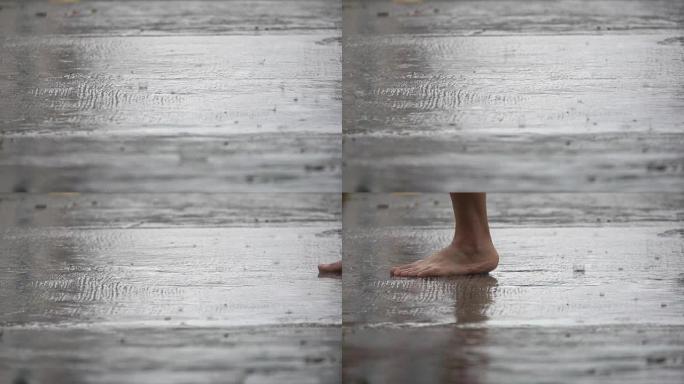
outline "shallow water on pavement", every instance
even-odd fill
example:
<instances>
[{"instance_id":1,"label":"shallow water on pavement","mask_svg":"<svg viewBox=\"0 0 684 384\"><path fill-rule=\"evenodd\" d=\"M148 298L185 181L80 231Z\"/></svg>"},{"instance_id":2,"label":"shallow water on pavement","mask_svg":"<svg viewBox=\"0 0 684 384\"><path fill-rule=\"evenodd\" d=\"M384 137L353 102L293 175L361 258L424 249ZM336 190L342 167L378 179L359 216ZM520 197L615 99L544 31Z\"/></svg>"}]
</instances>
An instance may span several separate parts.
<instances>
[{"instance_id":1,"label":"shallow water on pavement","mask_svg":"<svg viewBox=\"0 0 684 384\"><path fill-rule=\"evenodd\" d=\"M53 382L227 382L338 382L341 363L341 279L317 276L316 264L341 258L340 195L321 194L60 194L0 194L0 373L0 381Z\"/></svg>"},{"instance_id":2,"label":"shallow water on pavement","mask_svg":"<svg viewBox=\"0 0 684 384\"><path fill-rule=\"evenodd\" d=\"M365 2L346 0L344 10L343 70L344 192L446 192L455 190L584 192L646 191L680 191L683 185L684 101L682 94L684 67L681 60L684 9L678 1L560 1L556 2L464 1L455 2L389 1Z\"/></svg>"},{"instance_id":3,"label":"shallow water on pavement","mask_svg":"<svg viewBox=\"0 0 684 384\"><path fill-rule=\"evenodd\" d=\"M128 2L0 2L0 120L0 192L243 192L247 191L338 192L341 185L341 75L340 10L330 1L259 1Z\"/></svg>"},{"instance_id":4,"label":"shallow water on pavement","mask_svg":"<svg viewBox=\"0 0 684 384\"><path fill-rule=\"evenodd\" d=\"M343 255L345 266L343 290L343 337L344 375L346 382L411 382L420 379L426 382L446 382L460 378L469 382L540 382L542 377L562 381L638 382L655 378L660 382L679 382L684 375L684 299L684 277L682 223L682 196L671 194L488 194L488 208L493 239L500 255L500 266L489 275L448 278L390 278L390 267L420 259L450 242L453 235L453 219L448 194L349 194L345 197Z\"/></svg>"}]
</instances>

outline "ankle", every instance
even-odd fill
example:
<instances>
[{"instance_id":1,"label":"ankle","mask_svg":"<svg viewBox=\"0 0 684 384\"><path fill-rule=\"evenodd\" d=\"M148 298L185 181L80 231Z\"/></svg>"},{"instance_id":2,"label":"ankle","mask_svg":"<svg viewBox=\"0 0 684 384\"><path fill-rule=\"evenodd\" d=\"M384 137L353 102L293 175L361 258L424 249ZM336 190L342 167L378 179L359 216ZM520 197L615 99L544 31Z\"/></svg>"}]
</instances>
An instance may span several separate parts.
<instances>
[{"instance_id":1,"label":"ankle","mask_svg":"<svg viewBox=\"0 0 684 384\"><path fill-rule=\"evenodd\" d=\"M449 247L459 251L466 254L485 254L489 253L496 252L495 248L491 239L491 237L487 237L483 236L478 238L461 238L455 237L449 246Z\"/></svg>"}]
</instances>

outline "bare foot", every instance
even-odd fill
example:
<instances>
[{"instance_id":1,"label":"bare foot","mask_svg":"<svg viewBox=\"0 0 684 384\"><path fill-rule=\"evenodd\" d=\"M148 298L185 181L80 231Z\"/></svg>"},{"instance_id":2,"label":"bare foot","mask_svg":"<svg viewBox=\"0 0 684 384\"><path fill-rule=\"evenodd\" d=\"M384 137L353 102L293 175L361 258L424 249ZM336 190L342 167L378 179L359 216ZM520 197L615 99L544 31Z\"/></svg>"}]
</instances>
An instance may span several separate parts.
<instances>
[{"instance_id":1,"label":"bare foot","mask_svg":"<svg viewBox=\"0 0 684 384\"><path fill-rule=\"evenodd\" d=\"M342 261L338 261L333 263L327 264L319 264L318 267L320 273L324 273L341 274L342 272Z\"/></svg>"},{"instance_id":2,"label":"bare foot","mask_svg":"<svg viewBox=\"0 0 684 384\"><path fill-rule=\"evenodd\" d=\"M493 245L478 248L457 246L453 244L431 255L424 259L408 264L395 267L391 269L391 276L410 277L422 277L445 276L476 274L482 274L487 273L495 269L498 265L499 257L497 252Z\"/></svg>"}]
</instances>

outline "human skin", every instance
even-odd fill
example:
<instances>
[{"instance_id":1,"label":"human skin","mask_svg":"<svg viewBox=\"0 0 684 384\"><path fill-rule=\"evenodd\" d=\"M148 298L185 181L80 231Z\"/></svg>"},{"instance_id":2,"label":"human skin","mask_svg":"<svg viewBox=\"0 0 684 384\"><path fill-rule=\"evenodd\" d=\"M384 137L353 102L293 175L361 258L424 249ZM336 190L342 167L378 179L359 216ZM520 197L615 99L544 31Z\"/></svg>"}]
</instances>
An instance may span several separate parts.
<instances>
[{"instance_id":1,"label":"human skin","mask_svg":"<svg viewBox=\"0 0 684 384\"><path fill-rule=\"evenodd\" d=\"M486 208L486 193L450 193L456 225L452 242L444 248L420 260L411 263L393 267L390 272L392 276L407 277L424 277L481 274L487 273L493 270L498 266L499 256L493 244L489 229Z\"/></svg>"}]
</instances>

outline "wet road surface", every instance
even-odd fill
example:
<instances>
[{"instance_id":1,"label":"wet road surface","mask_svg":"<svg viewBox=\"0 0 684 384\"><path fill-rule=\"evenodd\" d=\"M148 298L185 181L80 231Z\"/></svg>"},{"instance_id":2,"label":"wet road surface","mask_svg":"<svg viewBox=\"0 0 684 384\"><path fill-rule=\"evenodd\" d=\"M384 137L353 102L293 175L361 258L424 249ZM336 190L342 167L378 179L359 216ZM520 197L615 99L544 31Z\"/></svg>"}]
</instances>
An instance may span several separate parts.
<instances>
[{"instance_id":1,"label":"wet road surface","mask_svg":"<svg viewBox=\"0 0 684 384\"><path fill-rule=\"evenodd\" d=\"M53 382L286 382L299 383L338 382L341 363L341 279L317 277L316 263L339 260L341 247L340 200L336 194L6 194L0 196L0 292L3 310L0 314L0 382L25 379L28 383Z\"/></svg>"},{"instance_id":2,"label":"wet road surface","mask_svg":"<svg viewBox=\"0 0 684 384\"><path fill-rule=\"evenodd\" d=\"M677 1L483 1L384 1L366 2L348 0L344 2L343 78L344 192L395 192L400 191L441 192L459 190L514 191L680 191L684 186L684 99L681 90L684 86L684 5Z\"/></svg>"},{"instance_id":3,"label":"wet road surface","mask_svg":"<svg viewBox=\"0 0 684 384\"><path fill-rule=\"evenodd\" d=\"M205 192L268 191L339 192L341 175L341 37L339 3L325 0L261 1L125 2L102 1L64 2L0 2L0 130L0 192L41 192L64 191L95 192Z\"/></svg>"},{"instance_id":4,"label":"wet road surface","mask_svg":"<svg viewBox=\"0 0 684 384\"><path fill-rule=\"evenodd\" d=\"M525 383L550 382L648 382L679 383L684 377L684 244L682 219L684 196L672 194L496 194L488 195L492 234L501 258L498 269L488 275L445 279L390 278L389 267L413 261L447 245L453 234L453 220L448 194L353 194L345 196L343 255L345 266L343 290L343 381L352 383L425 382L447 382L455 380L476 383L502 382Z\"/></svg>"}]
</instances>

